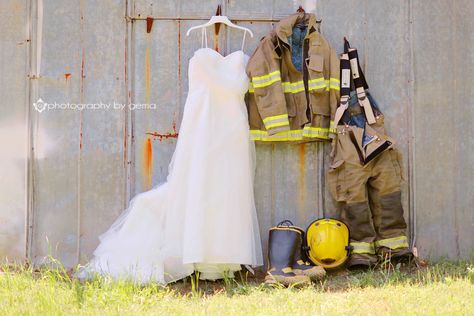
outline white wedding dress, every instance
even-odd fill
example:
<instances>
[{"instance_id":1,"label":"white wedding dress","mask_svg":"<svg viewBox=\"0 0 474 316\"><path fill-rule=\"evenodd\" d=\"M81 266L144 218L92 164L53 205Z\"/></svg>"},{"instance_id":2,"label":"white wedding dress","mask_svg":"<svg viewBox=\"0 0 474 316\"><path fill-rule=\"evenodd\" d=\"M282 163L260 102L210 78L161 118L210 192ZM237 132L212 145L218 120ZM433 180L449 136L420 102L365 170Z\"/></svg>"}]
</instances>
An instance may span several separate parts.
<instances>
[{"instance_id":1,"label":"white wedding dress","mask_svg":"<svg viewBox=\"0 0 474 316\"><path fill-rule=\"evenodd\" d=\"M164 284L183 278L199 270L201 279L216 279L233 276L234 272L241 269L241 265L258 266L263 264L259 231L254 200L253 179L255 164L255 154L254 143L250 140L247 113L244 97L249 85L245 69L249 57L242 50L236 51L225 57L207 46L207 35L206 46L197 50L189 62L189 89L176 148L169 166L169 174L166 182L134 197L127 208L106 233L100 236L100 243L94 253L94 258L76 274L80 278L89 278L97 274L110 275L115 278L127 278L141 283L156 282Z\"/></svg>"}]
</instances>

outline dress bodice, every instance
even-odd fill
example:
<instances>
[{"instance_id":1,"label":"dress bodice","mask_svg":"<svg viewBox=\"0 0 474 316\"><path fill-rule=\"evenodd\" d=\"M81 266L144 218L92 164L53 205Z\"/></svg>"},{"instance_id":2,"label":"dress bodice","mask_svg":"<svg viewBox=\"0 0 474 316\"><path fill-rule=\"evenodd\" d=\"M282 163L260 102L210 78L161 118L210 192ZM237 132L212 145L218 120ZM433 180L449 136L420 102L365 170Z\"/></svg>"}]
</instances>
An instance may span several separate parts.
<instances>
[{"instance_id":1,"label":"dress bodice","mask_svg":"<svg viewBox=\"0 0 474 316\"><path fill-rule=\"evenodd\" d=\"M212 94L217 93L221 94L224 92L230 96L234 95L239 96L243 96L248 89L249 81L245 69L247 63L249 58L242 50L235 51L226 56L222 55L218 52L208 47L204 47L197 50L194 54L189 63L189 71L188 75L189 83L189 92L208 91Z\"/></svg>"}]
</instances>

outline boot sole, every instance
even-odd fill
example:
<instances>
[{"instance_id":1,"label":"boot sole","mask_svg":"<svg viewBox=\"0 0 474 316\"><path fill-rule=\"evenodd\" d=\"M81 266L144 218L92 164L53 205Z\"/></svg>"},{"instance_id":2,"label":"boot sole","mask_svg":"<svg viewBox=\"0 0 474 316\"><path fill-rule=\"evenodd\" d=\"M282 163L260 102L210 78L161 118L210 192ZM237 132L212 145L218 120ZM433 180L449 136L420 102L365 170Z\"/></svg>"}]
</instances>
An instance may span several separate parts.
<instances>
[{"instance_id":1,"label":"boot sole","mask_svg":"<svg viewBox=\"0 0 474 316\"><path fill-rule=\"evenodd\" d=\"M325 270L320 268L315 267L311 269L301 270L303 269L293 269L293 272L298 275L303 275L307 276L312 280L314 281L323 279L326 275L326 271Z\"/></svg>"},{"instance_id":2,"label":"boot sole","mask_svg":"<svg viewBox=\"0 0 474 316\"><path fill-rule=\"evenodd\" d=\"M311 282L310 278L307 276L302 275L298 275L293 277L282 276L276 275L267 275L265 278L265 283L268 284L277 284L279 283L286 286L299 283L297 284L309 283Z\"/></svg>"}]
</instances>

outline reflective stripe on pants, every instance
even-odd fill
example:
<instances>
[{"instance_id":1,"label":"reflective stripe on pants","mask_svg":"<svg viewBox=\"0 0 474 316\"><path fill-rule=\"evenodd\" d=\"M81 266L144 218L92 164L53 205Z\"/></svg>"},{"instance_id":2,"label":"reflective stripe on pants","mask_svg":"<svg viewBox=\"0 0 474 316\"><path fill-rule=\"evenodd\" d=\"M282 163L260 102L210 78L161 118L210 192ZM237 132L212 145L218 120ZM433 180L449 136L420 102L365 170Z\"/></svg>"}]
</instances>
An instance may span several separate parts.
<instances>
[{"instance_id":1,"label":"reflective stripe on pants","mask_svg":"<svg viewBox=\"0 0 474 316\"><path fill-rule=\"evenodd\" d=\"M350 242L350 244L349 244L352 248L351 252L357 254L375 254L375 250L374 245L373 243L361 242Z\"/></svg>"},{"instance_id":2,"label":"reflective stripe on pants","mask_svg":"<svg viewBox=\"0 0 474 316\"><path fill-rule=\"evenodd\" d=\"M406 236L399 236L397 237L389 238L376 241L375 244L377 248L380 247L385 247L389 248L393 250L403 248L407 248L409 247L408 242L408 240Z\"/></svg>"}]
</instances>

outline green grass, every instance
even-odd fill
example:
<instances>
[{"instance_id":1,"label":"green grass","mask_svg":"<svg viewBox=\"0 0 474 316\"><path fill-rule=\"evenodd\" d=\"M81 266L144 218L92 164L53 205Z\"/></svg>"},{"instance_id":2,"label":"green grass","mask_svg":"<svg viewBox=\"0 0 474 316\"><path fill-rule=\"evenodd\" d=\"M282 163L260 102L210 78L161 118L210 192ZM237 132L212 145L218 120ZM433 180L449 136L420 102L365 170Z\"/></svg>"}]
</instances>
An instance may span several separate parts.
<instances>
[{"instance_id":1,"label":"green grass","mask_svg":"<svg viewBox=\"0 0 474 316\"><path fill-rule=\"evenodd\" d=\"M218 282L210 282L200 281L193 277L166 287L155 284L140 286L124 281L113 282L106 278L80 283L60 268L36 270L26 267L4 266L0 273L0 315L73 315L77 314L92 315L136 315L140 314L153 315L412 315L474 315L474 262L444 262L408 271L393 267L355 274L344 272L329 275L324 281L300 288L269 287L261 284L258 280L242 274L235 280L228 279Z\"/></svg>"}]
</instances>

